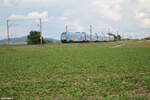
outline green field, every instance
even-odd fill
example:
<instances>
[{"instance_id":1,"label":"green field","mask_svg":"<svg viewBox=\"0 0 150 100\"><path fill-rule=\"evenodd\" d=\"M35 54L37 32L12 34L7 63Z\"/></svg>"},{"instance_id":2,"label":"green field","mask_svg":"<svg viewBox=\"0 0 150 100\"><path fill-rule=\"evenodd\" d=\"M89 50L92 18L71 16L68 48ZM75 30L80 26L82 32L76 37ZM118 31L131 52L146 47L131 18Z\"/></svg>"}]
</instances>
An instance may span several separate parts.
<instances>
[{"instance_id":1,"label":"green field","mask_svg":"<svg viewBox=\"0 0 150 100\"><path fill-rule=\"evenodd\" d=\"M13 100L149 100L150 98L150 41L120 41L122 42L96 43L68 44L58 44L39 46L1 46L0 49L0 98L7 98L5 97L13 98Z\"/></svg>"}]
</instances>

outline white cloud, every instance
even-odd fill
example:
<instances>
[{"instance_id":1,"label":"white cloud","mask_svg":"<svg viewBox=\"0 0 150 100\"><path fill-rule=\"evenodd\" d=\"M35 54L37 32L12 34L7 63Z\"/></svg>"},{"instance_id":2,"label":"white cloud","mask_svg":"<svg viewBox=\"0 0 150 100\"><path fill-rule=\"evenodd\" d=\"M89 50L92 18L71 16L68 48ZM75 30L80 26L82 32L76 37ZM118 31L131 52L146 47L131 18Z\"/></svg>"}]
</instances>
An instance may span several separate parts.
<instances>
[{"instance_id":1,"label":"white cloud","mask_svg":"<svg viewBox=\"0 0 150 100\"><path fill-rule=\"evenodd\" d=\"M69 31L78 32L82 32L86 31L86 28L80 24L76 23L75 24L69 25Z\"/></svg>"},{"instance_id":2,"label":"white cloud","mask_svg":"<svg viewBox=\"0 0 150 100\"><path fill-rule=\"evenodd\" d=\"M19 15L13 14L7 18L11 20L20 19L25 19L27 18L23 15Z\"/></svg>"},{"instance_id":3,"label":"white cloud","mask_svg":"<svg viewBox=\"0 0 150 100\"><path fill-rule=\"evenodd\" d=\"M4 0L0 0L0 5L4 4Z\"/></svg>"},{"instance_id":4,"label":"white cloud","mask_svg":"<svg viewBox=\"0 0 150 100\"><path fill-rule=\"evenodd\" d=\"M64 24L65 25L69 26L68 27L68 31L75 32L82 32L86 31L86 26L85 28L82 24L82 21L78 18L73 16L80 14L78 13L82 13L80 12L77 13L75 10L76 9L68 9L70 10L65 10L63 14L59 17L58 18L59 22ZM80 17L81 19L81 16Z\"/></svg>"},{"instance_id":5,"label":"white cloud","mask_svg":"<svg viewBox=\"0 0 150 100\"><path fill-rule=\"evenodd\" d=\"M60 30L66 26L63 25L69 25L67 26L71 28L70 31L84 31L88 30L89 32L89 25L93 23L94 27L104 26L106 23L112 26L116 29L123 31L129 31L150 30L150 8L149 3L150 5L150 0L0 0L0 7L2 4L4 8L0 11L2 12L2 16L6 17L11 12L13 12L11 16L8 17L11 19L23 19L38 18L42 17L45 21L49 20L49 21L45 26L49 28L42 29L48 31L46 32L50 32L51 30L49 25L53 25L52 29L58 31L60 27ZM23 14L26 12L30 10L35 10L36 8L37 12L31 12L32 13ZM7 6L5 11L2 11L5 7L6 5L10 6L13 8L7 8ZM45 9L49 10L42 12L37 11L41 11L41 9ZM52 16L48 16L48 11L49 11ZM21 15L17 12L19 12L22 11ZM8 13L7 11L8 9L11 9ZM100 28L99 31L103 31ZM11 6L13 5L16 7ZM29 9L26 8L31 8Z\"/></svg>"},{"instance_id":6,"label":"white cloud","mask_svg":"<svg viewBox=\"0 0 150 100\"><path fill-rule=\"evenodd\" d=\"M146 18L148 19L144 19L143 22L144 26L146 27L150 27L150 18Z\"/></svg>"},{"instance_id":7,"label":"white cloud","mask_svg":"<svg viewBox=\"0 0 150 100\"><path fill-rule=\"evenodd\" d=\"M138 7L136 11L136 16L135 17L137 21L138 21L140 26L144 28L150 28L150 8L149 3L150 5L150 0L139 0Z\"/></svg>"},{"instance_id":8,"label":"white cloud","mask_svg":"<svg viewBox=\"0 0 150 100\"><path fill-rule=\"evenodd\" d=\"M34 7L37 6L35 7L42 6L49 6L62 5L70 2L72 0L0 0L0 6L7 7L15 6L26 7Z\"/></svg>"},{"instance_id":9,"label":"white cloud","mask_svg":"<svg viewBox=\"0 0 150 100\"><path fill-rule=\"evenodd\" d=\"M150 28L150 18L146 18L146 15L141 13L140 15L140 13L136 15L136 18L139 23L139 27L140 26L144 28Z\"/></svg>"},{"instance_id":10,"label":"white cloud","mask_svg":"<svg viewBox=\"0 0 150 100\"><path fill-rule=\"evenodd\" d=\"M48 21L48 11L44 11L44 12L39 13L41 12L33 12L26 14L28 15L23 15L13 14L7 18L11 20L25 19L37 19L42 18L43 21Z\"/></svg>"},{"instance_id":11,"label":"white cloud","mask_svg":"<svg viewBox=\"0 0 150 100\"><path fill-rule=\"evenodd\" d=\"M16 6L22 2L22 0L0 0L0 5L3 6L12 6L10 5Z\"/></svg>"},{"instance_id":12,"label":"white cloud","mask_svg":"<svg viewBox=\"0 0 150 100\"><path fill-rule=\"evenodd\" d=\"M92 4L93 4L93 8L94 6L98 12L99 13L104 17L111 19L115 21L116 21L120 20L122 16L121 13L121 3L124 1L122 0L94 0Z\"/></svg>"},{"instance_id":13,"label":"white cloud","mask_svg":"<svg viewBox=\"0 0 150 100\"><path fill-rule=\"evenodd\" d=\"M66 24L68 26L68 30L74 32L82 32L86 31L86 27L84 27L83 24L82 26L80 21L76 19L77 20L72 20L68 18L70 17L68 17L63 16L59 18L59 21L62 23Z\"/></svg>"},{"instance_id":14,"label":"white cloud","mask_svg":"<svg viewBox=\"0 0 150 100\"><path fill-rule=\"evenodd\" d=\"M150 5L149 7L150 1L150 0L139 0L139 4L138 9L139 11L148 10L149 9L150 11Z\"/></svg>"},{"instance_id":15,"label":"white cloud","mask_svg":"<svg viewBox=\"0 0 150 100\"><path fill-rule=\"evenodd\" d=\"M32 12L27 15L28 18L42 18L44 22L45 21L48 21L47 17L48 19L48 11L45 11L41 13L37 12Z\"/></svg>"}]
</instances>

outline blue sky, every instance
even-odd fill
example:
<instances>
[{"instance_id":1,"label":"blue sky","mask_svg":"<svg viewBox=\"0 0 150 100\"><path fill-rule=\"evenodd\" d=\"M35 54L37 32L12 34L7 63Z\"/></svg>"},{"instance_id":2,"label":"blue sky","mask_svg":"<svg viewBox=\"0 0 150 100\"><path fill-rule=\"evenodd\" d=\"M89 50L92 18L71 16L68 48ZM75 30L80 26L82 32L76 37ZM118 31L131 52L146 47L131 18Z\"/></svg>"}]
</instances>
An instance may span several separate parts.
<instances>
[{"instance_id":1,"label":"blue sky","mask_svg":"<svg viewBox=\"0 0 150 100\"><path fill-rule=\"evenodd\" d=\"M112 32L116 32L118 31L123 34L124 33L126 35L131 34L132 37L135 34L139 36L139 37L146 36L150 36L149 31L150 33L150 0L0 0L0 39L6 38L7 37L6 30L6 19L10 19L10 31L11 37L18 37L22 36L27 35L30 30L39 30L39 26L38 25L39 21L37 20L30 20L28 19L35 18L42 18L43 22L42 24L43 34L44 37L49 37L59 39L60 37L61 32L65 31L65 25L68 25L69 29L69 31L82 31L89 32L89 25L92 24L93 26L93 30L94 32L98 32L107 31L109 27Z\"/></svg>"}]
</instances>

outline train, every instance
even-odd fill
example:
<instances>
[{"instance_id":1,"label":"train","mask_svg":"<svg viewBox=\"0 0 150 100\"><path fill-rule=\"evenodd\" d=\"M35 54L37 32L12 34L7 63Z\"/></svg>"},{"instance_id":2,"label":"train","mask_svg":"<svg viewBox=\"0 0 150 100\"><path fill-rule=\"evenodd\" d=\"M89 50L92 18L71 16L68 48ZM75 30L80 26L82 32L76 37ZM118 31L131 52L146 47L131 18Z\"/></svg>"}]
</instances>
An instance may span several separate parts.
<instances>
[{"instance_id":1,"label":"train","mask_svg":"<svg viewBox=\"0 0 150 100\"><path fill-rule=\"evenodd\" d=\"M84 32L63 32L61 35L61 42L64 43L74 43L89 42L105 42L114 41L114 37L107 34L104 34L92 33L92 35L88 33Z\"/></svg>"}]
</instances>

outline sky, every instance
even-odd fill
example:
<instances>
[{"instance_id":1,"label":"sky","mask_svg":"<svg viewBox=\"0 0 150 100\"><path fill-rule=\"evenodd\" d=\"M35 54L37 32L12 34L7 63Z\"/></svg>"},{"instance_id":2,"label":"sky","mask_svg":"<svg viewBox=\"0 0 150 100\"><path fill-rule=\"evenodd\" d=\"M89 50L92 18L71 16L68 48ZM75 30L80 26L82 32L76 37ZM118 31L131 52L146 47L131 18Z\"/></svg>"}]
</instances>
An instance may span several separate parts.
<instances>
[{"instance_id":1,"label":"sky","mask_svg":"<svg viewBox=\"0 0 150 100\"><path fill-rule=\"evenodd\" d=\"M150 0L0 0L0 39L2 39L7 38L6 25L6 20L9 19L9 24L10 36L13 37L19 37L27 35L32 30L39 30L39 18L42 18L42 32L44 37L48 37L58 39L60 39L60 34L65 31L65 27L67 24L69 32L70 31L81 32L89 32L89 26L93 24L93 31L96 32L101 32L110 30L112 32L120 32L120 34L127 33L129 33L125 35L132 35L130 36L138 35L139 37L144 36L150 36L150 8L149 3L150 5Z\"/></svg>"}]
</instances>

